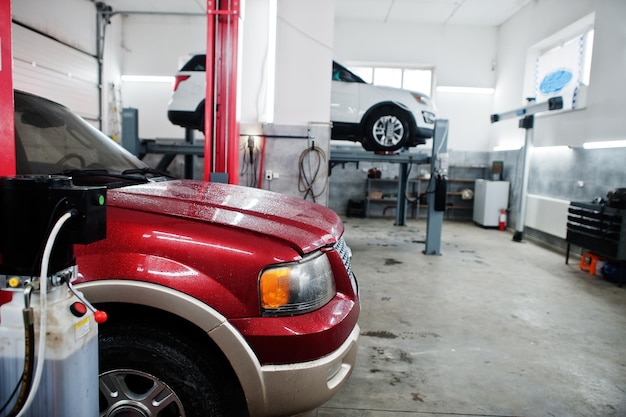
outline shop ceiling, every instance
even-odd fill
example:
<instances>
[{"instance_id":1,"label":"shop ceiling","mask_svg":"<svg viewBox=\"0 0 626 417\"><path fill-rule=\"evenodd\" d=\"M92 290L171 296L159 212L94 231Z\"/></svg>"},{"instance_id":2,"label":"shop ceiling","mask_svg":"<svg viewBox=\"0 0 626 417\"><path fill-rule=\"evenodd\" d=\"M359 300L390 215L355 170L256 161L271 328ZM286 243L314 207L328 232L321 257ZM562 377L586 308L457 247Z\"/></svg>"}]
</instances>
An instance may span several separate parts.
<instances>
[{"instance_id":1,"label":"shop ceiling","mask_svg":"<svg viewBox=\"0 0 626 417\"><path fill-rule=\"evenodd\" d=\"M503 23L532 0L335 0L335 19L391 24L400 23L465 25L497 26ZM203 14L206 7L206 0L109 0L104 2L112 7L115 12L135 12L185 14Z\"/></svg>"}]
</instances>

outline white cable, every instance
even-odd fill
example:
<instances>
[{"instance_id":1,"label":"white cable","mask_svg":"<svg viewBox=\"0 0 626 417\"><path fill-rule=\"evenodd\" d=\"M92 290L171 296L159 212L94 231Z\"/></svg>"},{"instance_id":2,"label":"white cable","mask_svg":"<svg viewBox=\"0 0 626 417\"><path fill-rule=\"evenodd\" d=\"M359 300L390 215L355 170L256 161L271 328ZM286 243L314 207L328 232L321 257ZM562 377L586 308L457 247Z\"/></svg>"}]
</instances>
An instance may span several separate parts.
<instances>
[{"instance_id":1,"label":"white cable","mask_svg":"<svg viewBox=\"0 0 626 417\"><path fill-rule=\"evenodd\" d=\"M43 367L45 356L46 339L45 335L46 330L47 310L47 287L48 269L50 257L57 236L61 228L72 216L72 212L67 212L61 216L52 229L46 243L42 258L40 278L40 323L39 342L37 356L37 362L34 379L27 399L16 417L22 417L32 403L37 392L43 371Z\"/></svg>"}]
</instances>

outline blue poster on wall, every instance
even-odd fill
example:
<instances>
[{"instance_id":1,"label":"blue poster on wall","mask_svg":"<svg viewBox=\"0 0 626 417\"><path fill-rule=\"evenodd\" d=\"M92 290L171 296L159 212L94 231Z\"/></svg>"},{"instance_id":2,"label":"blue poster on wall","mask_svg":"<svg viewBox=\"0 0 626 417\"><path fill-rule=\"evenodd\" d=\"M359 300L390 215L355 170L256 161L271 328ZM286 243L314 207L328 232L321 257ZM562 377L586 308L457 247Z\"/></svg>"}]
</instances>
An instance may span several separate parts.
<instances>
[{"instance_id":1,"label":"blue poster on wall","mask_svg":"<svg viewBox=\"0 0 626 417\"><path fill-rule=\"evenodd\" d=\"M567 69L558 69L546 75L541 82L539 88L542 94L549 95L561 92L571 82L573 78L573 74L571 70Z\"/></svg>"}]
</instances>

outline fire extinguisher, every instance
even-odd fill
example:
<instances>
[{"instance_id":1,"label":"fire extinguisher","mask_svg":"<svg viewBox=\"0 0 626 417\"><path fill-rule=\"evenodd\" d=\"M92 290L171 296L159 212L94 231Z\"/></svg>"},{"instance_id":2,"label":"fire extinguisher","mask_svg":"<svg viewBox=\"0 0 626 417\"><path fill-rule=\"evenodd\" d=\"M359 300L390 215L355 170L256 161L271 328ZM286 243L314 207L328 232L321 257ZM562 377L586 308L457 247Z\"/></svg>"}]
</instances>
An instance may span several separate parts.
<instances>
[{"instance_id":1,"label":"fire extinguisher","mask_svg":"<svg viewBox=\"0 0 626 417\"><path fill-rule=\"evenodd\" d=\"M506 211L505 209L501 209L499 219L499 229L500 231L504 231L506 228L507 216Z\"/></svg>"}]
</instances>

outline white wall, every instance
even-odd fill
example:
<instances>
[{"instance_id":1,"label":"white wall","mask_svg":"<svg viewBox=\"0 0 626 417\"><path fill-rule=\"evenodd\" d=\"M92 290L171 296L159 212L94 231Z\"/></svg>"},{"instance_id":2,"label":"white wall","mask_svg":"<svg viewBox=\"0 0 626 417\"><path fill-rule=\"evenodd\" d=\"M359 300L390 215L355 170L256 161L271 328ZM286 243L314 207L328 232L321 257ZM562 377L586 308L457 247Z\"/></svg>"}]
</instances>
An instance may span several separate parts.
<instances>
[{"instance_id":1,"label":"white wall","mask_svg":"<svg viewBox=\"0 0 626 417\"><path fill-rule=\"evenodd\" d=\"M498 77L493 112L501 112L521 107L525 104L523 95L524 71L528 48L588 14L595 12L595 35L590 85L585 109L544 116L536 116L534 135L534 145L539 146L562 145L578 146L587 141L626 139L626 120L623 115L626 104L626 96L623 92L626 82L626 2L622 0L543 0L531 2L507 22L500 27L497 66ZM493 146L505 143L522 145L524 141L524 131L518 128L516 118L493 125L489 142Z\"/></svg>"},{"instance_id":2,"label":"white wall","mask_svg":"<svg viewBox=\"0 0 626 417\"><path fill-rule=\"evenodd\" d=\"M268 90L274 84L269 72L275 65L275 57L271 59L270 36L269 32L270 20L270 13L274 13L274 19L276 11L270 11L269 0L246 1L241 28L243 36L241 49L242 49L240 68L241 83L240 87L242 99L240 101L240 132L245 133L261 134L259 123L266 121L266 115L271 115L274 111L269 111L267 102Z\"/></svg>"},{"instance_id":3,"label":"white wall","mask_svg":"<svg viewBox=\"0 0 626 417\"><path fill-rule=\"evenodd\" d=\"M438 118L450 120L448 151L485 151L487 147L489 131L491 127L489 111L493 105L493 94L481 94L447 93L440 92L436 94L436 102Z\"/></svg>"},{"instance_id":4,"label":"white wall","mask_svg":"<svg viewBox=\"0 0 626 417\"><path fill-rule=\"evenodd\" d=\"M315 180L314 194L319 194L314 201L325 206L328 201L328 191L325 186L327 179L327 160L317 160L315 154L306 154L313 144L312 140L303 139L308 136L313 139L316 147L322 150L322 155L329 155L330 131L330 71L332 66L333 14L333 0L314 0L294 2L290 0L279 0L277 4L275 54L275 76L273 80L268 79L266 61L272 58L264 55L272 40L262 31L246 33L244 37L244 71L261 72L258 77L253 74L244 75L248 81L256 81L256 85L252 82L242 85L242 104L251 99L260 108L248 114L242 113L242 121L254 123L254 115L258 122L263 122L264 97L272 81L275 85L274 92L273 119L265 121L260 127L266 136L264 168L280 174L280 178L269 183L264 182L263 187L282 193L305 197L304 185L301 181L299 160L310 162L313 167L319 161L321 168ZM246 27L250 28L251 10L246 10ZM263 49L263 54L245 52L255 48ZM249 60L255 57L264 59L255 65ZM254 20L262 18L268 14L260 13ZM268 26L260 22L259 27ZM271 136L285 136L278 139ZM314 179L308 175L309 181Z\"/></svg>"},{"instance_id":5,"label":"white wall","mask_svg":"<svg viewBox=\"0 0 626 417\"><path fill-rule=\"evenodd\" d=\"M333 0L297 2L283 0L278 3L276 74L275 107L275 123L305 125L309 122L328 122L330 117L330 92L332 60L333 30Z\"/></svg>"},{"instance_id":6,"label":"white wall","mask_svg":"<svg viewBox=\"0 0 626 417\"><path fill-rule=\"evenodd\" d=\"M265 122L280 125L306 125L310 122L328 122L330 115L330 79L329 74L332 60L333 20L332 16L333 6L332 0L314 1L278 1L275 19L277 24L275 44L270 46L269 24L271 11L268 0L247 1L244 17L243 32L241 87L241 123L248 129ZM267 95L274 93L273 109L268 108ZM271 48L275 50L272 64L268 62L272 58ZM273 117L268 121L265 116L273 112ZM272 65L275 69L275 75L270 73ZM268 92L273 83L275 87L272 92Z\"/></svg>"},{"instance_id":7,"label":"white wall","mask_svg":"<svg viewBox=\"0 0 626 417\"><path fill-rule=\"evenodd\" d=\"M345 64L387 64L401 66L434 68L435 86L494 87L496 78L493 64L496 57L497 39L497 29L492 27L395 24L385 24L336 20L335 25L334 48L333 53L336 60ZM450 119L449 148L456 150L485 150L488 146L490 123L489 118L492 108L492 95L434 93L433 98L438 110L438 117Z\"/></svg>"},{"instance_id":8,"label":"white wall","mask_svg":"<svg viewBox=\"0 0 626 417\"><path fill-rule=\"evenodd\" d=\"M112 20L111 26L121 26L122 34L121 42L118 46L121 51L121 74L128 75L173 76L189 57L196 53L206 51L206 19L204 15L194 16L152 15L132 14L130 15L116 15ZM123 107L133 107L138 109L139 125L139 136L144 139L165 138L183 139L185 134L184 129L174 125L167 120L167 106L172 90L172 84L166 83L123 81L121 91ZM197 132L196 137L202 138L201 132Z\"/></svg>"}]
</instances>

